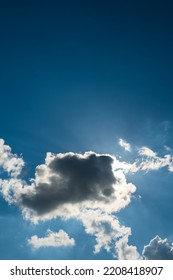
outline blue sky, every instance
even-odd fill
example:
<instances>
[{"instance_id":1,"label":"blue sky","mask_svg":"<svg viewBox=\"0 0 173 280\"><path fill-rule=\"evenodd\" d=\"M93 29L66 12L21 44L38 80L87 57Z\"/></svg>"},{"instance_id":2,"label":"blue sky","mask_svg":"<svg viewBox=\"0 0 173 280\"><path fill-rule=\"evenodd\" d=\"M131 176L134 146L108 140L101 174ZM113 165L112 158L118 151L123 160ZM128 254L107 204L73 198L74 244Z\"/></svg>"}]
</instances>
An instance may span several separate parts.
<instances>
[{"instance_id":1,"label":"blue sky","mask_svg":"<svg viewBox=\"0 0 173 280\"><path fill-rule=\"evenodd\" d=\"M0 121L0 137L6 142L1 145L0 178L0 218L1 222L0 245L0 259L91 259L138 258L173 258L172 249L173 236L171 225L173 211L172 202L172 182L173 116L172 112L173 96L172 70L173 60L172 52L173 46L172 32L173 28L172 10L173 6L170 1L58 1L37 0L14 1L0 1L0 36L1 40L0 49L0 96L1 100ZM100 214L101 200L94 186L93 195L97 202L97 209L93 208L90 190L93 182L86 177L86 198L82 184L77 187L78 194L81 200L78 206L75 196L70 211L74 212L73 218L58 211L53 220L51 211L41 216L33 201L40 202L41 191L31 200L26 187L30 186L33 193L37 185L42 189L43 180L61 170L49 169L51 162L61 165L60 152L67 162L71 160L71 154L65 154L73 151L76 162L85 162L88 169L92 173L92 157L100 162L102 153L107 155L104 173L110 171L109 160L117 158L116 169L122 162L126 163L121 168L121 174L113 174L126 180L122 185L123 191L131 182L135 187L135 191L128 193L126 205L120 204L116 209ZM14 193L10 205L7 195L4 191L4 179L9 185L10 179L18 180L19 186L22 182L27 202L23 200L22 189L17 189L12 186L9 192ZM80 167L75 171L76 177L72 172L74 166L68 165L70 169L67 178L65 166L61 167L62 176L72 182L78 179ZM76 214L81 206L85 211L88 206L100 219L99 227L95 219L92 226L89 220L90 213ZM15 166L9 170L11 157L18 162L18 174L14 176ZM100 244L98 238L107 239L109 234L110 239L108 243ZM44 163L48 152L53 153L49 163ZM114 226L118 228L119 236L113 236L111 230L115 230ZM122 252L121 242L125 242L127 248L127 252ZM157 256L153 256L154 246L161 252ZM97 243L102 247L97 253L93 253ZM101 177L103 170L96 163L97 170ZM64 240L65 247L57 243L57 239ZM38 166L44 165L44 177ZM85 155L86 151L92 151L96 154ZM132 172L131 164L135 164L136 170ZM103 191L101 181L97 177L99 186ZM96 230L101 227L102 238ZM10 145L12 152L3 146ZM62 204L65 212L70 209ZM113 202L111 194L109 199L111 206ZM37 166L39 170L40 174L35 174ZM111 228L106 232L105 224ZM113 191L110 183L109 192ZM65 186L70 191L71 185ZM37 224L32 220L38 218ZM37 237L34 244L33 235ZM31 215L27 218L23 213ZM29 181L33 177L34 183ZM3 155L7 156L6 162ZM84 155L80 159L79 154ZM165 155L169 156L166 161ZM147 147L144 152L143 147Z\"/></svg>"}]
</instances>

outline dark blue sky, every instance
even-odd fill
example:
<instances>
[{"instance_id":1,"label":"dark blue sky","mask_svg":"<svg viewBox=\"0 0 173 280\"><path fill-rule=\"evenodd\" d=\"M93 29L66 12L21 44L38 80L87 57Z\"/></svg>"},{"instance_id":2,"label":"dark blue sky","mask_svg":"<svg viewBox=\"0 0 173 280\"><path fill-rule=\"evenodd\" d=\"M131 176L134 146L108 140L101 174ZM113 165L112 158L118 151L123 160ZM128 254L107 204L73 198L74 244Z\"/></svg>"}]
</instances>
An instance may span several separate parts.
<instances>
[{"instance_id":1,"label":"dark blue sky","mask_svg":"<svg viewBox=\"0 0 173 280\"><path fill-rule=\"evenodd\" d=\"M46 147L49 140L39 139L38 132L45 135L44 131L47 131L49 139L56 138L58 131L62 132L67 125L77 135L80 126L86 125L85 122L90 121L90 128L83 128L85 133L93 133L92 129L97 124L99 130L104 130L103 126L107 126L111 118L114 125L108 129L133 139L141 133L140 129L148 120L152 120L154 126L160 121L172 119L172 70L173 60L172 51L173 47L172 30L172 4L168 1L120 1L79 1L6 1L1 3L1 14L0 18L1 32L1 98L2 102L1 115L1 125L2 135L13 144L11 136L12 129L17 142L23 136L22 142L26 142L32 130L32 138L35 143L42 142ZM123 120L128 118L128 124ZM100 131L101 136L105 133Z\"/></svg>"},{"instance_id":2,"label":"dark blue sky","mask_svg":"<svg viewBox=\"0 0 173 280\"><path fill-rule=\"evenodd\" d=\"M12 147L14 152L18 154L22 153L26 163L25 171L28 177L32 177L36 166L44 162L46 152L65 152L69 151L80 152L91 150L101 153L116 153L118 139L122 137L132 144L138 146L148 146L161 153L164 145L171 146L173 138L173 115L172 111L173 97L173 84L172 80L173 66L173 5L171 1L114 1L110 0L58 1L46 0L4 1L0 0L0 100L1 104L0 115L0 136ZM1 209L6 211L8 207L3 203Z\"/></svg>"}]
</instances>

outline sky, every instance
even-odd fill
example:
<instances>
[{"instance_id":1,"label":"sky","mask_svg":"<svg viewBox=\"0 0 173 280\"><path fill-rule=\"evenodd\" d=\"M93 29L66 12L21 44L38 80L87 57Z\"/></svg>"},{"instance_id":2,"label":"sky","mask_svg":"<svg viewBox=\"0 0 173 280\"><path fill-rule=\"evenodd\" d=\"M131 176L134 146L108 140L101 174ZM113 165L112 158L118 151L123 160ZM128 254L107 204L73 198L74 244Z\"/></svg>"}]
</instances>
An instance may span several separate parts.
<instances>
[{"instance_id":1,"label":"sky","mask_svg":"<svg viewBox=\"0 0 173 280\"><path fill-rule=\"evenodd\" d=\"M0 219L1 223L0 240L0 259L94 259L173 259L172 205L173 189L173 115L172 111L173 97L172 75L173 71L173 20L172 16L173 8L171 1L137 0L131 1L89 0L85 1L25 0L6 1L0 0L0 122Z\"/></svg>"}]
</instances>

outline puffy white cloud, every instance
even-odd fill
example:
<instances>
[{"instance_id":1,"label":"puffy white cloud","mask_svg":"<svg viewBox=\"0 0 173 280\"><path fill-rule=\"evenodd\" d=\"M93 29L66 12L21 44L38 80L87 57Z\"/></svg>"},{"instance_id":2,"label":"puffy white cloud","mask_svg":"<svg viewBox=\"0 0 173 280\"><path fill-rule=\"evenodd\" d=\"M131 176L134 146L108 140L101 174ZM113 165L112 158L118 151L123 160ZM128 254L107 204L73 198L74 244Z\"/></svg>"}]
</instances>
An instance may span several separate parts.
<instances>
[{"instance_id":1,"label":"puffy white cloud","mask_svg":"<svg viewBox=\"0 0 173 280\"><path fill-rule=\"evenodd\" d=\"M0 179L0 191L2 194L4 198L9 204L14 203L18 205L21 195L23 191L23 187L25 184L25 182L17 178L12 178L8 179L3 179L5 180Z\"/></svg>"},{"instance_id":2,"label":"puffy white cloud","mask_svg":"<svg viewBox=\"0 0 173 280\"><path fill-rule=\"evenodd\" d=\"M22 158L20 157L19 157L11 152L11 148L7 145L6 146L3 139L0 139L0 168L2 168L2 169L10 174L10 176L15 177L19 176L24 165L24 162Z\"/></svg>"},{"instance_id":3,"label":"puffy white cloud","mask_svg":"<svg viewBox=\"0 0 173 280\"><path fill-rule=\"evenodd\" d=\"M7 172L9 178L7 179L1 179L0 177L0 192L8 203L18 203L19 197L21 196L23 185L25 185L25 182L18 178L17 178L21 173L22 169L24 166L24 162L22 158L17 156L17 155L12 153L11 150L10 146L6 145L3 139L0 139L0 165L1 173L6 172Z\"/></svg>"},{"instance_id":4,"label":"puffy white cloud","mask_svg":"<svg viewBox=\"0 0 173 280\"><path fill-rule=\"evenodd\" d=\"M128 238L129 234L124 236L117 241L115 245L116 251L116 255L119 260L134 260L141 259L141 257L137 251L137 250L136 246L128 245Z\"/></svg>"},{"instance_id":5,"label":"puffy white cloud","mask_svg":"<svg viewBox=\"0 0 173 280\"><path fill-rule=\"evenodd\" d=\"M142 254L144 258L144 259L149 260L173 260L173 244L171 245L169 244L167 239L162 239L158 236L156 236L150 241L148 245L144 246L144 248Z\"/></svg>"},{"instance_id":6,"label":"puffy white cloud","mask_svg":"<svg viewBox=\"0 0 173 280\"><path fill-rule=\"evenodd\" d=\"M131 152L131 145L121 138L120 138L118 143L119 143L120 146L126 150L126 151Z\"/></svg>"},{"instance_id":7,"label":"puffy white cloud","mask_svg":"<svg viewBox=\"0 0 173 280\"><path fill-rule=\"evenodd\" d=\"M62 247L73 246L75 245L75 241L72 237L71 239L66 232L62 230L60 230L57 232L53 232L50 230L48 230L47 233L47 237L40 238L36 235L32 236L28 241L28 245L29 243L33 248L37 249L43 247Z\"/></svg>"}]
</instances>

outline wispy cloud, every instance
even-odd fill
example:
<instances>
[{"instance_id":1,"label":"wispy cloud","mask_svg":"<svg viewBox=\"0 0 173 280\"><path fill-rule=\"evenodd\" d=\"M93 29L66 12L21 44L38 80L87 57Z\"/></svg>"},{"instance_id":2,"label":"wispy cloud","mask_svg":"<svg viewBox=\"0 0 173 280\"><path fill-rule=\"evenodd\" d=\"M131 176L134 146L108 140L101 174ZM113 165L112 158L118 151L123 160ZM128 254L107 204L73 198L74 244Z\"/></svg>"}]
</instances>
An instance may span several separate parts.
<instances>
[{"instance_id":1,"label":"wispy cloud","mask_svg":"<svg viewBox=\"0 0 173 280\"><path fill-rule=\"evenodd\" d=\"M157 156L157 153L151 150L151 149L147 147L143 147L139 149L138 152L140 156L144 156L151 157L152 158Z\"/></svg>"},{"instance_id":2,"label":"wispy cloud","mask_svg":"<svg viewBox=\"0 0 173 280\"><path fill-rule=\"evenodd\" d=\"M171 148L166 145L164 145L165 150L171 152L173 150Z\"/></svg>"},{"instance_id":3,"label":"wispy cloud","mask_svg":"<svg viewBox=\"0 0 173 280\"><path fill-rule=\"evenodd\" d=\"M125 149L125 151L131 152L131 145L130 144L125 141L127 140L125 140L121 138L120 138L118 143L119 143L120 146Z\"/></svg>"},{"instance_id":4,"label":"wispy cloud","mask_svg":"<svg viewBox=\"0 0 173 280\"><path fill-rule=\"evenodd\" d=\"M172 155L168 154L164 155L163 157L159 157L156 152L155 152L147 147L143 147L139 149L139 156L141 156L144 158L140 159L141 161L139 165L138 163L138 170L147 170L145 171L154 170L158 170L164 167L167 167L170 172L173 172L173 159Z\"/></svg>"}]
</instances>

